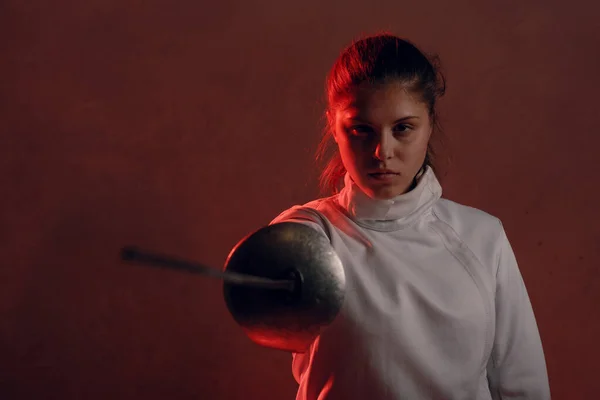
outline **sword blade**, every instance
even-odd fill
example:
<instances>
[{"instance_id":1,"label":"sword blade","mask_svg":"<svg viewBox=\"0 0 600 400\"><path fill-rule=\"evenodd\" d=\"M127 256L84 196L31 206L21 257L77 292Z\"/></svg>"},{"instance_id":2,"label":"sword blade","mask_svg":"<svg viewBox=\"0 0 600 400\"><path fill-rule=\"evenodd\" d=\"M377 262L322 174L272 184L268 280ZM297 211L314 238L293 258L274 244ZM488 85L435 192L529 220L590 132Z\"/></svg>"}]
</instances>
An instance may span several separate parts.
<instances>
[{"instance_id":1,"label":"sword blade","mask_svg":"<svg viewBox=\"0 0 600 400\"><path fill-rule=\"evenodd\" d=\"M188 272L222 280L228 283L259 288L277 290L286 290L293 291L295 286L295 280L273 279L245 274L229 271L221 271L211 267L195 262L184 260L170 256L149 252L132 246L124 247L121 251L121 259L125 261L138 263L150 266L158 267Z\"/></svg>"}]
</instances>

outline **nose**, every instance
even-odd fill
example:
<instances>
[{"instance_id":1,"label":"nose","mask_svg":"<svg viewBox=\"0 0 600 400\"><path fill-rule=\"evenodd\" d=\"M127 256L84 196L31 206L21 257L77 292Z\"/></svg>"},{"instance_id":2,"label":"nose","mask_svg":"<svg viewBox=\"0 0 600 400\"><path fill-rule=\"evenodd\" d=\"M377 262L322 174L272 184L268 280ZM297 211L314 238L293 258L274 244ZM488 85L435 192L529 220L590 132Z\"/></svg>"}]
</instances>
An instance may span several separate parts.
<instances>
[{"instance_id":1,"label":"nose","mask_svg":"<svg viewBox=\"0 0 600 400\"><path fill-rule=\"evenodd\" d=\"M391 159L393 156L393 138L389 137L388 133L382 132L379 136L377 144L375 151L375 157L381 161Z\"/></svg>"}]
</instances>

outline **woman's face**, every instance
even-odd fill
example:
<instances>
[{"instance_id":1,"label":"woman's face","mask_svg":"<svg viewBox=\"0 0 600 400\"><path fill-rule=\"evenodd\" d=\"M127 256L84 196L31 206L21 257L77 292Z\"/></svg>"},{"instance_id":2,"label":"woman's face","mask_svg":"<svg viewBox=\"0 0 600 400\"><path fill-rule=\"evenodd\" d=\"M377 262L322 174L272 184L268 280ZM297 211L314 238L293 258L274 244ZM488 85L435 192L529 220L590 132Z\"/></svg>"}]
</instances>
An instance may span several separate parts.
<instances>
[{"instance_id":1,"label":"woman's face","mask_svg":"<svg viewBox=\"0 0 600 400\"><path fill-rule=\"evenodd\" d=\"M335 113L333 136L338 146L343 164L353 180L369 197L380 199L388 199L407 192L424 161L432 128L427 106L416 97L410 94L400 82L379 85L365 84L359 86L353 94Z\"/></svg>"}]
</instances>

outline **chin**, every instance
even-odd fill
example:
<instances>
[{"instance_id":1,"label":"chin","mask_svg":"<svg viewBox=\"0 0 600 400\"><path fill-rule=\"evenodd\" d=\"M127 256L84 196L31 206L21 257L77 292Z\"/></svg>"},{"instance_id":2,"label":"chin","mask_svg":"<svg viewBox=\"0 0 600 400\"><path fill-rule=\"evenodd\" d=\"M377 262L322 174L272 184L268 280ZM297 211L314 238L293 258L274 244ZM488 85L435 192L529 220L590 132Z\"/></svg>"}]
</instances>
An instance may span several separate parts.
<instances>
[{"instance_id":1,"label":"chin","mask_svg":"<svg viewBox=\"0 0 600 400\"><path fill-rule=\"evenodd\" d=\"M386 200L392 199L393 198L403 193L402 191L396 190L395 191L389 190L385 190L381 191L381 190L373 193L373 197L377 199Z\"/></svg>"},{"instance_id":2,"label":"chin","mask_svg":"<svg viewBox=\"0 0 600 400\"><path fill-rule=\"evenodd\" d=\"M388 200L407 192L410 187L412 182L406 182L405 177L401 175L391 180L385 181L379 181L371 179L365 174L354 180L365 194L374 199Z\"/></svg>"},{"instance_id":3,"label":"chin","mask_svg":"<svg viewBox=\"0 0 600 400\"><path fill-rule=\"evenodd\" d=\"M397 187L380 187L374 188L372 187L366 192L371 198L383 200L388 200L398 196L406 192L408 190L403 187Z\"/></svg>"}]
</instances>

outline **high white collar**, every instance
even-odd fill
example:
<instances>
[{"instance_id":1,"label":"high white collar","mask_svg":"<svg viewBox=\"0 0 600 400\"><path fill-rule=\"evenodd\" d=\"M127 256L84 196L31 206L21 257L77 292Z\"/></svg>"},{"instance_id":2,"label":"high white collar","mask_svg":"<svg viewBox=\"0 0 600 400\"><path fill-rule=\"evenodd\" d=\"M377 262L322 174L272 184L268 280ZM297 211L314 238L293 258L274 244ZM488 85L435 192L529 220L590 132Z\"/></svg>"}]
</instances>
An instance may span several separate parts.
<instances>
[{"instance_id":1,"label":"high white collar","mask_svg":"<svg viewBox=\"0 0 600 400\"><path fill-rule=\"evenodd\" d=\"M427 167L416 179L417 183L413 190L390 199L373 199L363 192L347 173L344 178L344 186L337 197L337 202L356 223L367 228L382 231L390 231L401 229L414 221L430 208L441 197L442 188L432 168Z\"/></svg>"}]
</instances>

